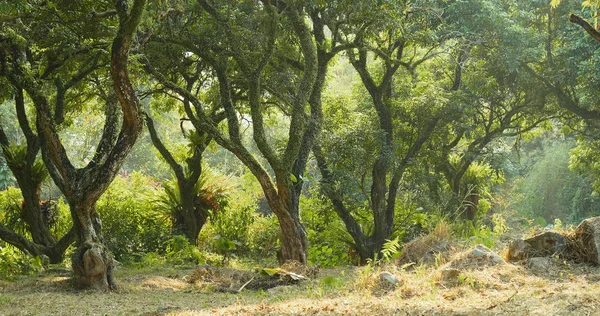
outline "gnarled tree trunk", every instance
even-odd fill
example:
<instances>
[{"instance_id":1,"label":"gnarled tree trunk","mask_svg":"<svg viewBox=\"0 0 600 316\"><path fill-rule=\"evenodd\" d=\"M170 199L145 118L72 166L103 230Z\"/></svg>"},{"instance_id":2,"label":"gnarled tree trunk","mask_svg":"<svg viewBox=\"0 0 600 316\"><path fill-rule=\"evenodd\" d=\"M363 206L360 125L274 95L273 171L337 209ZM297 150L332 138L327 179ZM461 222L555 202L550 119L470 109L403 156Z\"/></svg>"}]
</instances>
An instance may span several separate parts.
<instances>
[{"instance_id":1,"label":"gnarled tree trunk","mask_svg":"<svg viewBox=\"0 0 600 316\"><path fill-rule=\"evenodd\" d=\"M76 168L71 162L57 132L56 123L53 118L46 93L33 77L24 68L24 62L14 62L16 70L11 74L14 80L27 91L37 110L37 128L39 132L43 159L52 177L69 202L77 240L76 245L77 249L71 258L74 272L74 284L76 288L105 289L114 289L116 285L112 274L114 262L103 241L101 230L101 222L95 208L95 204L111 183L137 139L143 126L140 113L139 102L128 75L128 58L134 35L146 5L146 0L135 0L130 10L127 0L117 0L115 5L119 20L119 29L112 43L110 72L116 97L120 105L120 112L116 101L111 97L107 98L105 113L106 119L102 136L91 161L84 168ZM119 120L122 113L123 121L119 130Z\"/></svg>"},{"instance_id":2,"label":"gnarled tree trunk","mask_svg":"<svg viewBox=\"0 0 600 316\"><path fill-rule=\"evenodd\" d=\"M308 243L307 233L300 220L299 213L299 194L290 189L286 199L281 201L281 203L284 207L275 209L271 206L272 210L278 217L280 225L280 243L281 247L278 255L278 259L281 265L287 261L296 261L305 264L307 263Z\"/></svg>"},{"instance_id":3,"label":"gnarled tree trunk","mask_svg":"<svg viewBox=\"0 0 600 316\"><path fill-rule=\"evenodd\" d=\"M101 221L94 207L95 201L83 200L84 199L70 202L70 206L78 241L76 250L72 255L71 260L74 276L73 282L76 287L82 289L94 289L98 290L115 289L116 285L113 273L114 269L114 259L105 245L101 231Z\"/></svg>"}]
</instances>

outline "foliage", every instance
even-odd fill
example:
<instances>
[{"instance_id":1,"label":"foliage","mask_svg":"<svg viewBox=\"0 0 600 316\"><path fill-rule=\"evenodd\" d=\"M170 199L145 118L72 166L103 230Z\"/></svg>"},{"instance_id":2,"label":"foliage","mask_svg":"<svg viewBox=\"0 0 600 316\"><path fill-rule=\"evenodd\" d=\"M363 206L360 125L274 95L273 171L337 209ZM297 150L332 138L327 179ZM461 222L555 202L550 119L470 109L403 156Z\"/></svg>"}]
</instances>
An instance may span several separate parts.
<instances>
[{"instance_id":1,"label":"foliage","mask_svg":"<svg viewBox=\"0 0 600 316\"><path fill-rule=\"evenodd\" d=\"M0 242L0 278L9 278L15 275L30 274L38 272L43 268L42 259L39 257L32 257L24 253L12 246Z\"/></svg>"},{"instance_id":2,"label":"foliage","mask_svg":"<svg viewBox=\"0 0 600 316\"><path fill-rule=\"evenodd\" d=\"M485 224L481 219L475 222L471 221L463 221L455 223L452 228L455 233L461 240L465 240L469 246L474 246L478 244L482 244L490 249L494 249L499 238L511 229L507 224L506 217L502 214L496 213L491 216L491 223Z\"/></svg>"},{"instance_id":3,"label":"foliage","mask_svg":"<svg viewBox=\"0 0 600 316\"><path fill-rule=\"evenodd\" d=\"M28 148L26 144L13 144L10 146L2 146L2 152L6 162L6 165L17 170L25 167ZM34 163L32 167L31 174L32 182L39 185L49 178L49 173L40 156Z\"/></svg>"},{"instance_id":4,"label":"foliage","mask_svg":"<svg viewBox=\"0 0 600 316\"><path fill-rule=\"evenodd\" d=\"M21 217L23 199L22 194L20 189L13 187L9 187L5 190L0 192L0 223L9 229L27 238L31 237L29 231ZM57 200L52 200L42 201L42 206L41 210L45 213L45 218L50 229L51 234L58 240L68 232L72 226L72 221L68 204L64 200L62 197Z\"/></svg>"},{"instance_id":5,"label":"foliage","mask_svg":"<svg viewBox=\"0 0 600 316\"><path fill-rule=\"evenodd\" d=\"M146 176L139 172L135 172L128 175L118 176L113 182L101 199L97 203L96 208L102 219L106 244L113 253L116 259L125 261L139 259L144 253L155 252L164 254L166 250L166 242L170 237L170 223L167 217L153 205L153 197L157 194L158 184L150 177Z\"/></svg>"},{"instance_id":6,"label":"foliage","mask_svg":"<svg viewBox=\"0 0 600 316\"><path fill-rule=\"evenodd\" d=\"M195 264L203 263L202 260L202 256L198 248L190 244L188 240L184 236L176 235L166 241L165 240L166 250L166 259L168 263L176 265Z\"/></svg>"},{"instance_id":7,"label":"foliage","mask_svg":"<svg viewBox=\"0 0 600 316\"><path fill-rule=\"evenodd\" d=\"M249 248L250 246L248 242L249 236L249 229L254 222L256 217L259 216L256 212L256 207L246 206L247 207L235 208L229 207L224 211L214 215L210 220L210 225L215 235L220 237L212 240L217 241L211 245L216 252L220 248L218 239L226 240L236 245L235 249L237 253L248 253Z\"/></svg>"},{"instance_id":8,"label":"foliage","mask_svg":"<svg viewBox=\"0 0 600 316\"><path fill-rule=\"evenodd\" d=\"M237 249L237 245L239 242L229 239L220 235L217 235L213 238L214 242L214 247L217 253L223 256L222 265L228 263L232 253Z\"/></svg>"},{"instance_id":9,"label":"foliage","mask_svg":"<svg viewBox=\"0 0 600 316\"><path fill-rule=\"evenodd\" d=\"M390 240L388 239L383 245L381 253L382 257L381 259L386 262L388 262L397 257L400 255L400 247L401 249L400 241L398 237L395 238Z\"/></svg>"},{"instance_id":10,"label":"foliage","mask_svg":"<svg viewBox=\"0 0 600 316\"><path fill-rule=\"evenodd\" d=\"M228 202L228 197L226 190L223 186L224 178L218 176L208 168L204 168L193 188L191 192L182 192L178 181L175 177L168 181L163 182L162 185L164 190L154 202L156 203L156 209L162 212L171 218L173 224L175 224L177 218L183 217L183 213L191 210L185 210L182 194L190 194L193 198L194 206L194 211L197 212L197 216L204 216L207 218L210 216L215 216L225 210Z\"/></svg>"},{"instance_id":11,"label":"foliage","mask_svg":"<svg viewBox=\"0 0 600 316\"><path fill-rule=\"evenodd\" d=\"M569 153L574 146L574 141L570 139L563 140L559 139L549 139L542 144L537 158L532 156L533 162L527 174L522 178L516 181L518 195L514 202L515 207L528 218L533 219L542 216L548 224L558 218L569 224L576 224L587 217L600 215L600 210L596 206L600 202L600 198L594 191L592 185L594 179L584 173L577 173L569 169ZM579 170L586 171L582 147L573 151L574 155L571 164Z\"/></svg>"},{"instance_id":12,"label":"foliage","mask_svg":"<svg viewBox=\"0 0 600 316\"><path fill-rule=\"evenodd\" d=\"M307 231L308 237L310 242L308 250L308 259L310 264L314 264L323 267L330 267L339 266L348 263L352 259L347 255L353 253L352 247L353 241L347 234L341 220L333 213L330 203L323 197L313 193L301 200L300 206L303 211L303 216Z\"/></svg>"},{"instance_id":13,"label":"foliage","mask_svg":"<svg viewBox=\"0 0 600 316\"><path fill-rule=\"evenodd\" d=\"M62 197L57 200L49 200L45 203L50 203L49 206L51 209L53 218L52 223L50 227L52 234L58 239L68 233L68 232L72 227L72 219L69 206L67 202Z\"/></svg>"},{"instance_id":14,"label":"foliage","mask_svg":"<svg viewBox=\"0 0 600 316\"><path fill-rule=\"evenodd\" d=\"M12 173L8 167L4 158L1 154L0 156L0 190L6 190L9 186L14 185L15 181L14 176L13 178Z\"/></svg>"},{"instance_id":15,"label":"foliage","mask_svg":"<svg viewBox=\"0 0 600 316\"><path fill-rule=\"evenodd\" d=\"M8 187L7 190L0 192L0 222L8 228L17 233L22 235L27 236L28 232L23 221L21 219L20 215L22 211L22 205L23 199L20 189L13 187Z\"/></svg>"},{"instance_id":16,"label":"foliage","mask_svg":"<svg viewBox=\"0 0 600 316\"><path fill-rule=\"evenodd\" d=\"M484 224L478 224L471 221L464 221L457 224L455 224L453 229L457 232L457 236L461 239L467 241L470 246L481 244L491 249L495 248L498 235L494 232L492 228Z\"/></svg>"},{"instance_id":17,"label":"foliage","mask_svg":"<svg viewBox=\"0 0 600 316\"><path fill-rule=\"evenodd\" d=\"M277 219L274 215L268 215L254 214L254 220L248 228L248 236L247 245L249 248L251 257L257 259L274 258L279 247L279 236L280 230Z\"/></svg>"},{"instance_id":18,"label":"foliage","mask_svg":"<svg viewBox=\"0 0 600 316\"><path fill-rule=\"evenodd\" d=\"M258 210L258 205L263 192L252 175L247 171L238 177L228 177L226 181L230 192L227 205L222 211L212 214L209 221L200 233L198 244L200 249L219 253L219 242L228 241L235 245L235 249L227 250L232 254L258 259L270 257L274 257L278 247L279 229L276 217L272 214L266 215ZM223 184L225 180L221 178Z\"/></svg>"}]
</instances>

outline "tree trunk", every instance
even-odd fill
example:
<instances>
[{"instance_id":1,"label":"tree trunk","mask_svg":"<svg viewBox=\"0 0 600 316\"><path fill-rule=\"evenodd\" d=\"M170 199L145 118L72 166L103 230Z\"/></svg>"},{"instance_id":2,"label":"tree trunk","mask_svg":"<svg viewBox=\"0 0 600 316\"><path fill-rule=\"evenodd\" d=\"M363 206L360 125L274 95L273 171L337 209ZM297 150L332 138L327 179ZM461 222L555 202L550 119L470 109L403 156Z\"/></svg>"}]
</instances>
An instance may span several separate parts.
<instances>
[{"instance_id":1,"label":"tree trunk","mask_svg":"<svg viewBox=\"0 0 600 316\"><path fill-rule=\"evenodd\" d=\"M208 218L208 214L202 209L197 200L198 196L194 189L194 184L190 184L188 185L180 185L179 191L182 203L181 206L181 210L175 213L173 218L176 231L176 233L184 235L191 245L197 245L197 239L201 230Z\"/></svg>"},{"instance_id":2,"label":"tree trunk","mask_svg":"<svg viewBox=\"0 0 600 316\"><path fill-rule=\"evenodd\" d=\"M298 218L291 215L294 211L292 209L293 205L290 203L290 209L281 209L277 211L273 210L279 219L280 229L280 240L281 248L278 257L279 263L282 264L289 261L296 261L302 264L307 264L308 240L306 231ZM296 203L295 208L296 208L295 212L298 212L298 206Z\"/></svg>"},{"instance_id":3,"label":"tree trunk","mask_svg":"<svg viewBox=\"0 0 600 316\"><path fill-rule=\"evenodd\" d=\"M300 220L299 211L299 201L301 193L301 189L292 188L289 190L291 197L289 203L285 203L290 206L288 210L283 212L289 214L289 220L285 215L283 221L280 217L281 239L281 256L280 263L284 263L287 261L294 260L304 264L308 263L307 257L308 253L308 241L306 229ZM300 182L297 186L301 186Z\"/></svg>"},{"instance_id":4,"label":"tree trunk","mask_svg":"<svg viewBox=\"0 0 600 316\"><path fill-rule=\"evenodd\" d=\"M51 234L46 221L42 213L40 205L40 184L37 184L30 180L31 174L27 169L31 169L26 167L21 171L13 172L21 190L23 198L22 211L21 218L27 225L30 232L35 243L45 246L49 246L56 243L56 239Z\"/></svg>"},{"instance_id":5,"label":"tree trunk","mask_svg":"<svg viewBox=\"0 0 600 316\"><path fill-rule=\"evenodd\" d=\"M77 233L77 248L71 257L74 276L73 280L75 288L82 289L88 289L103 290L116 289L116 285L113 274L114 268L114 260L108 249L104 244L101 229L101 222L94 206L95 202L92 202L84 200L70 203L71 211Z\"/></svg>"},{"instance_id":6,"label":"tree trunk","mask_svg":"<svg viewBox=\"0 0 600 316\"><path fill-rule=\"evenodd\" d=\"M29 253L32 255L47 255L51 264L62 263L64 258L65 249L73 242L74 238L68 234L64 236L65 240L61 240L61 245L58 245L57 239L52 235L46 218L41 209L40 188L41 184L33 182L31 166L27 165L19 168L11 168L21 191L23 197L22 210L20 217L26 225L34 244L38 245L39 253ZM16 246L21 250L31 251Z\"/></svg>"}]
</instances>

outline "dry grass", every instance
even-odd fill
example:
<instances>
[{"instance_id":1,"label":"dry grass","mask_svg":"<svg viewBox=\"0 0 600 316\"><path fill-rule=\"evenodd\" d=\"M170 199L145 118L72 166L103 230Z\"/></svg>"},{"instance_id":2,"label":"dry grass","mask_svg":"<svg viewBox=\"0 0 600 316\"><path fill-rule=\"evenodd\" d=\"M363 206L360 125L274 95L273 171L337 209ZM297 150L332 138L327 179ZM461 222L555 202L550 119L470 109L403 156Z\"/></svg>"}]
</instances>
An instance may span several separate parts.
<instances>
[{"instance_id":1,"label":"dry grass","mask_svg":"<svg viewBox=\"0 0 600 316\"><path fill-rule=\"evenodd\" d=\"M436 264L441 264L448 260L449 257L454 250L454 247L451 236L451 231L450 227L447 223L442 221L435 228L431 233L420 237L408 243L403 247L402 254L398 259L398 263L401 265L413 263L429 265Z\"/></svg>"},{"instance_id":2,"label":"dry grass","mask_svg":"<svg viewBox=\"0 0 600 316\"><path fill-rule=\"evenodd\" d=\"M238 294L214 292L209 289L200 290L187 280L194 269L173 269L137 270L122 268L116 272L121 288L115 292L76 292L71 289L68 277L45 275L0 282L0 315L286 315L434 315L600 315L600 273L597 268L555 261L547 273L536 274L522 266L509 264L462 271L458 283L450 286L440 283L438 279L439 270L431 267L419 266L408 272L394 266L359 268L352 267L322 270L310 280L296 285L283 287L267 291L244 290ZM401 279L402 285L394 289L382 287L377 274L385 269Z\"/></svg>"}]
</instances>

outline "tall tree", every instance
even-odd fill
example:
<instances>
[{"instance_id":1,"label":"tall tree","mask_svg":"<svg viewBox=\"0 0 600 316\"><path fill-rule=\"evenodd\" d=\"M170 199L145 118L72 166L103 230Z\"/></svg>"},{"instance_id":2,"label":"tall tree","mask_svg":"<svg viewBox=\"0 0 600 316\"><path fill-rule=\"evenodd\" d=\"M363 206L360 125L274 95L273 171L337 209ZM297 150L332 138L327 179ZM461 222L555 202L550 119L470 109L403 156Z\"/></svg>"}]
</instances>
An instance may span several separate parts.
<instances>
[{"instance_id":1,"label":"tall tree","mask_svg":"<svg viewBox=\"0 0 600 316\"><path fill-rule=\"evenodd\" d=\"M310 12L297 1L285 3L264 1L260 3L245 1L236 5L236 10L232 10L227 4L198 0L199 7L189 13L188 28L183 28L179 37L165 38L159 35L154 39L181 46L210 66L218 84L219 98L215 104L225 112L226 129L208 115L211 107L198 95L191 94L188 90L164 76L148 63L146 68L164 87L191 101L191 106L186 106L186 114L197 129L204 131L218 143L238 157L249 169L260 183L270 207L279 220L280 225L281 261L295 260L302 263L307 263L307 236L300 219L299 201L302 184L298 181L304 173L313 141L320 131L321 113L319 102L310 102L320 95L328 62L339 49L325 46L324 26L314 19L312 31L305 21ZM289 117L287 140L278 147L268 136L265 118L268 106L274 104L270 110L280 111ZM242 121L250 117L254 144L261 155L254 155L242 137Z\"/></svg>"},{"instance_id":2,"label":"tall tree","mask_svg":"<svg viewBox=\"0 0 600 316\"><path fill-rule=\"evenodd\" d=\"M166 204L172 220L175 233L184 235L191 244L195 244L200 231L208 219L210 212L215 211L222 207L218 200L219 193L213 195L206 192L212 188L201 187L204 183L202 165L203 153L213 140L211 135L187 123L196 117L186 117L186 109L191 110L193 106L187 96L179 98L165 95L165 90L151 89L147 92L153 95L154 112L166 111L176 111L182 114L180 128L183 135L189 142L189 151L182 164L177 160L180 155L174 155L173 151L168 149L168 144L161 139L160 133L155 127L155 123L151 116L151 108L145 115L146 124L153 144L161 156L168 164L174 176L174 184L165 183ZM153 30L148 32L150 36L144 47L144 52L147 69L158 72L164 77L183 88L188 94L197 96L202 87L210 86L213 78L211 67L195 55L190 53L183 46L167 42L165 39L181 39L181 29L185 19L183 12L170 7L170 3L158 8L156 15L161 23L156 23ZM225 118L223 110L216 105L207 110L207 115L217 124ZM217 87L210 87L206 93L211 100L218 96ZM148 68L151 61L153 68Z\"/></svg>"},{"instance_id":3,"label":"tall tree","mask_svg":"<svg viewBox=\"0 0 600 316\"><path fill-rule=\"evenodd\" d=\"M335 210L342 220L353 239L354 245L363 263L380 252L386 240L391 238L394 228L396 201L401 181L408 167L416 158L439 124L443 114L438 105L432 105L426 111L424 104L412 105L425 111L417 114L421 110L416 109L411 113L408 102L403 109L402 92L417 86L419 67L439 54L439 48L444 39L436 39L435 31L438 23L435 16L427 14L427 5L408 4L402 1L398 1L389 6L383 6L374 12L359 4L355 14L360 14L353 27L345 28L346 38L353 38L354 46L346 51L349 61L357 72L369 97L368 102L374 111L375 119L374 127L376 134L373 148L375 156L374 160L368 161L360 180L358 189L362 192L373 221L373 231L365 230L356 219L357 213L364 205L352 202L342 188L340 173L333 167L336 163L332 157L328 158L323 151L332 149L316 146L314 152L323 178L324 192L332 202ZM404 85L409 88L397 88Z\"/></svg>"},{"instance_id":4,"label":"tall tree","mask_svg":"<svg viewBox=\"0 0 600 316\"><path fill-rule=\"evenodd\" d=\"M28 49L26 39L14 33L6 34L3 41L11 52L6 73L9 80L25 90L34 104L37 112L36 121L44 161L54 181L66 197L70 207L76 235L76 250L73 254L71 260L74 273L74 285L79 288L114 289L116 285L113 273L114 261L103 242L100 219L95 209L95 203L115 177L124 160L134 144L142 128L142 121L139 108L139 102L128 75L128 64L129 51L133 44L133 38L146 6L146 0L135 0L130 8L129 2L125 0L117 0L110 11L98 13L91 9L91 3L70 4L72 24L70 27L78 30L97 27L101 30L107 30L106 25L97 19L89 19L90 16L100 18L118 16L118 29L112 40L110 63L110 76L114 93L109 93L106 99L105 111L106 117L103 133L92 160L83 168L76 168L69 158L58 134L56 116L51 113L50 101L40 78L43 74L37 73L46 65L45 70L62 64L54 65L53 60L60 60L66 56L45 56L41 54L32 54ZM60 88L57 84L56 98L60 100ZM92 37L101 35L91 32L86 34ZM43 62L32 59L36 57L42 58ZM120 124L120 111L123 118Z\"/></svg>"}]
</instances>

